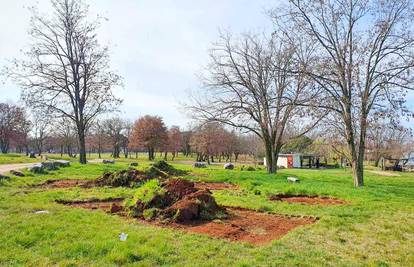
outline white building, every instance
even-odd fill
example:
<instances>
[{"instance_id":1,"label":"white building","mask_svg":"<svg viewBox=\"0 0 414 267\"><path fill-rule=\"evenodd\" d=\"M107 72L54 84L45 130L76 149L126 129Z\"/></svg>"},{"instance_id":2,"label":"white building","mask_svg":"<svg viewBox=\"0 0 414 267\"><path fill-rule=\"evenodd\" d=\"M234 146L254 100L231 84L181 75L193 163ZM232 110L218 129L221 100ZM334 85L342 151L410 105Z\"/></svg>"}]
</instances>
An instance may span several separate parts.
<instances>
[{"instance_id":1,"label":"white building","mask_svg":"<svg viewBox=\"0 0 414 267\"><path fill-rule=\"evenodd\" d=\"M292 154L279 154L278 156L277 165L278 167L287 168L300 168L306 166L313 166L314 164L314 156L312 155L304 155L299 153L296 153ZM264 160L264 166L267 166L266 159L265 157ZM306 160L305 162L303 161ZM303 164L306 163L308 164Z\"/></svg>"}]
</instances>

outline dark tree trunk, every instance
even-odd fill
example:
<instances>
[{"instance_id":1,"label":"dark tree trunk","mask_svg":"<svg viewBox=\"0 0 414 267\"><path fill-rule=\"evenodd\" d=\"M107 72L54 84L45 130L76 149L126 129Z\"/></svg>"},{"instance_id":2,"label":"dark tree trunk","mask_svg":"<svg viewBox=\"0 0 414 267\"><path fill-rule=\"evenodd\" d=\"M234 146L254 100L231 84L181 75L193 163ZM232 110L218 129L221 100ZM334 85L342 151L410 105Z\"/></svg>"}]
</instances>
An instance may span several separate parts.
<instances>
[{"instance_id":1,"label":"dark tree trunk","mask_svg":"<svg viewBox=\"0 0 414 267\"><path fill-rule=\"evenodd\" d=\"M79 145L79 161L81 164L85 164L87 163L86 156L86 151L85 138L85 134L84 127L79 127L78 131Z\"/></svg>"}]
</instances>

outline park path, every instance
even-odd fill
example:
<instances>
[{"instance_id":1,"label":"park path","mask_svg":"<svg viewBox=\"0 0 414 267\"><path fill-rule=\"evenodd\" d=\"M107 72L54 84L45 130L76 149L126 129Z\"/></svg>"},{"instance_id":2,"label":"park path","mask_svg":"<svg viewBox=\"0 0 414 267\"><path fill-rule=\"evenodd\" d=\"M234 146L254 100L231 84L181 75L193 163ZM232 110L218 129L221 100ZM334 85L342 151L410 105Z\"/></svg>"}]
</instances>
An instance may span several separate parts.
<instances>
[{"instance_id":1,"label":"park path","mask_svg":"<svg viewBox=\"0 0 414 267\"><path fill-rule=\"evenodd\" d=\"M12 170L22 170L20 169L28 168L32 166L37 163L18 163L14 164L0 164L0 174L5 174Z\"/></svg>"}]
</instances>

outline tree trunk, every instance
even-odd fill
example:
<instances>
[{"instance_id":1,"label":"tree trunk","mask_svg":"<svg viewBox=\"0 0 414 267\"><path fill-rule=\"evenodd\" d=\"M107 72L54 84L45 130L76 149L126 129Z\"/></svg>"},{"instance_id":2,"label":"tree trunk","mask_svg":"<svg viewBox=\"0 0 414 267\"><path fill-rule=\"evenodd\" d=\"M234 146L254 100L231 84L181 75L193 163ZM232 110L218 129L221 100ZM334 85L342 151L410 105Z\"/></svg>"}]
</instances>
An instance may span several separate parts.
<instances>
[{"instance_id":1,"label":"tree trunk","mask_svg":"<svg viewBox=\"0 0 414 267\"><path fill-rule=\"evenodd\" d=\"M87 162L86 157L86 153L85 134L85 129L83 125L79 124L78 125L78 130L79 148L79 162L82 164L86 164Z\"/></svg>"},{"instance_id":2,"label":"tree trunk","mask_svg":"<svg viewBox=\"0 0 414 267\"><path fill-rule=\"evenodd\" d=\"M276 173L276 169L277 161L275 161L275 154L273 151L273 146L270 144L265 144L266 148L265 157L266 155L266 162L267 172L273 174L271 173Z\"/></svg>"}]
</instances>

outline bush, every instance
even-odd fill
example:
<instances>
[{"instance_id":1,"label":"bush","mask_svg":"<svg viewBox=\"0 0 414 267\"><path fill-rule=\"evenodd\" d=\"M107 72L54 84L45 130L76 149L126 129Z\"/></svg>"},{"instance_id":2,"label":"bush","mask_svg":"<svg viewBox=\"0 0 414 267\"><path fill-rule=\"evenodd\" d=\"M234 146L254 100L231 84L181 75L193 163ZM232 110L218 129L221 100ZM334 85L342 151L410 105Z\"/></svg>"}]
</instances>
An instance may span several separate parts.
<instances>
[{"instance_id":1,"label":"bush","mask_svg":"<svg viewBox=\"0 0 414 267\"><path fill-rule=\"evenodd\" d=\"M256 169L254 167L250 166L245 169L248 171L255 171Z\"/></svg>"}]
</instances>

